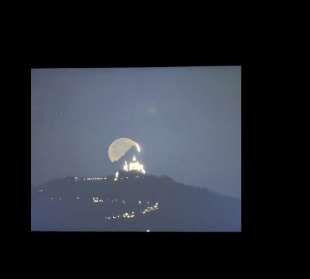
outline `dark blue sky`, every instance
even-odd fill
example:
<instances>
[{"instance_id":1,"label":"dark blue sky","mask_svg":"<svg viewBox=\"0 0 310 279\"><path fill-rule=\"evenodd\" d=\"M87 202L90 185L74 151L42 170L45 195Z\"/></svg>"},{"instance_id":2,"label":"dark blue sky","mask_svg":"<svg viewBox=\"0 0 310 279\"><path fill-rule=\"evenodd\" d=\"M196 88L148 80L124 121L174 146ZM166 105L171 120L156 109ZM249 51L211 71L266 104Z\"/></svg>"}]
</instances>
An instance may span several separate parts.
<instances>
[{"instance_id":1,"label":"dark blue sky","mask_svg":"<svg viewBox=\"0 0 310 279\"><path fill-rule=\"evenodd\" d=\"M58 177L71 176L98 176L110 174L116 170L107 157L107 148L112 141L119 137L128 137L138 141L142 148L141 156L147 172L157 175L167 174L179 182L203 187L232 196L240 197L241 187L241 67L233 66L223 67L207 67L95 69L33 69L31 81L31 165L32 184L37 185Z\"/></svg>"}]
</instances>

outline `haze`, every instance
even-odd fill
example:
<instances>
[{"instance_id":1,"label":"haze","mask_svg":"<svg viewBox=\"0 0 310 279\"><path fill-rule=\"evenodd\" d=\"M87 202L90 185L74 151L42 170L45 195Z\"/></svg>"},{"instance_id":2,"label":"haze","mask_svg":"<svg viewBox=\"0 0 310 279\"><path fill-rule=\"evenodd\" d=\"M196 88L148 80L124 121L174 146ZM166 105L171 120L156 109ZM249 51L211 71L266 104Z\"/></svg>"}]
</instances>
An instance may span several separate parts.
<instances>
[{"instance_id":1,"label":"haze","mask_svg":"<svg viewBox=\"0 0 310 279\"><path fill-rule=\"evenodd\" d=\"M141 157L147 173L158 175L168 175L177 181L190 185L208 188L217 192L240 198L241 186L241 67L237 66L215 67L122 68L88 69L32 69L31 76L31 175L32 185L42 184L52 179L67 176L95 176L111 174L116 171L107 154L107 149L113 140L120 137L128 137L138 142L141 147Z\"/></svg>"}]
</instances>

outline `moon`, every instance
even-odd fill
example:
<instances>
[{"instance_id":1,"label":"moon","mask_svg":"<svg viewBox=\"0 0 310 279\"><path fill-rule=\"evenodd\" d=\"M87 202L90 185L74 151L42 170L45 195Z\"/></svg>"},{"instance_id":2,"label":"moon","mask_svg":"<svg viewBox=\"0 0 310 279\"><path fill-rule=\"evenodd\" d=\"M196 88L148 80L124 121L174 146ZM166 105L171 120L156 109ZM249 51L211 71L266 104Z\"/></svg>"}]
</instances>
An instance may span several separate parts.
<instances>
[{"instance_id":1,"label":"moon","mask_svg":"<svg viewBox=\"0 0 310 279\"><path fill-rule=\"evenodd\" d=\"M135 147L139 153L141 151L140 148L139 144L133 140L129 138L119 138L115 140L109 145L108 152L108 156L110 160L112 163L117 161L123 157L132 147Z\"/></svg>"}]
</instances>

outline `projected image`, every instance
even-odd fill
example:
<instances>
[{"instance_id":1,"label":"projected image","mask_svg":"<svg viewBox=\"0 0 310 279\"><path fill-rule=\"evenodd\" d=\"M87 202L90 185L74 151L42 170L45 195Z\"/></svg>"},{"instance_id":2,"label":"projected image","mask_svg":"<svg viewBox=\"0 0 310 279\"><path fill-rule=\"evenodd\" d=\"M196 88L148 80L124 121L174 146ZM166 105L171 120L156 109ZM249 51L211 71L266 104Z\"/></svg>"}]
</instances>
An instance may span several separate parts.
<instances>
[{"instance_id":1,"label":"projected image","mask_svg":"<svg viewBox=\"0 0 310 279\"><path fill-rule=\"evenodd\" d=\"M176 67L69 69L31 69L31 231L65 231L134 232L152 233L161 232L241 232L241 66L206 66L202 67Z\"/></svg>"}]
</instances>

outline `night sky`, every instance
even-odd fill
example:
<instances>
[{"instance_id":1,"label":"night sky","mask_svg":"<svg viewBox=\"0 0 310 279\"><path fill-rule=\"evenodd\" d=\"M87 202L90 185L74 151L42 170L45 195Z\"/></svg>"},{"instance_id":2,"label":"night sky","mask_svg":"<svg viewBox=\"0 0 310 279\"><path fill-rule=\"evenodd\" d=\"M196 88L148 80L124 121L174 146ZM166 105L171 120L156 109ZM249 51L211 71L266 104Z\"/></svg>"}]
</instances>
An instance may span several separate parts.
<instances>
[{"instance_id":1,"label":"night sky","mask_svg":"<svg viewBox=\"0 0 310 279\"><path fill-rule=\"evenodd\" d=\"M235 66L219 67L137 68L75 69L32 69L31 76L31 179L33 185L39 185L53 179L68 176L102 176L114 173L116 169L109 160L107 154L108 145L115 139L121 137L128 137L138 142L142 149L141 157L147 173L158 175L168 175L178 182L207 188L231 196L240 198L241 186L241 67Z\"/></svg>"}]
</instances>

